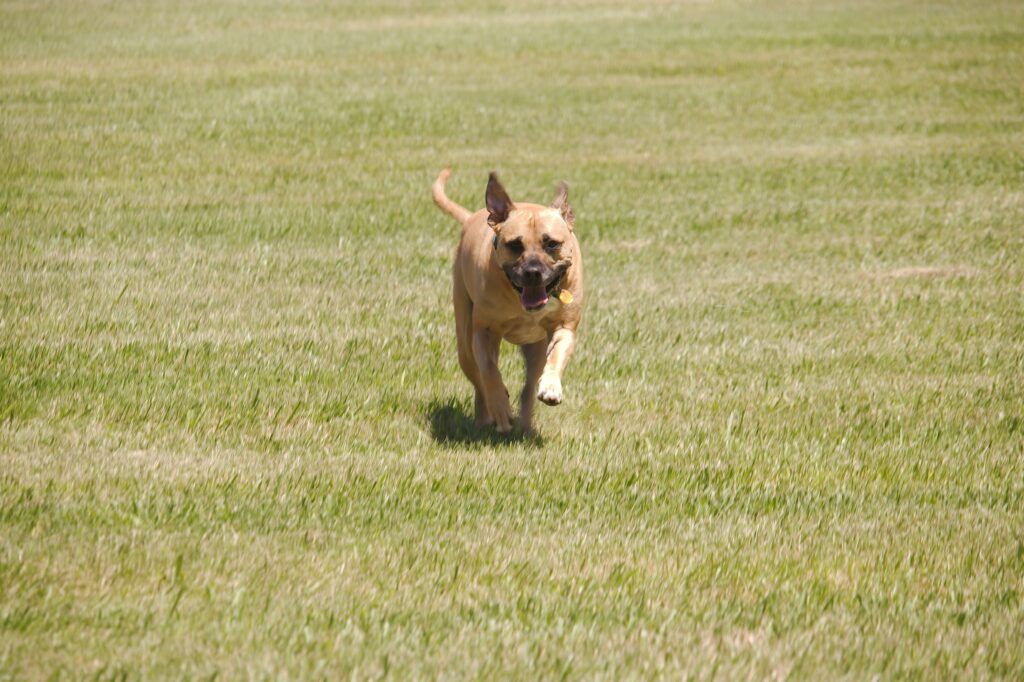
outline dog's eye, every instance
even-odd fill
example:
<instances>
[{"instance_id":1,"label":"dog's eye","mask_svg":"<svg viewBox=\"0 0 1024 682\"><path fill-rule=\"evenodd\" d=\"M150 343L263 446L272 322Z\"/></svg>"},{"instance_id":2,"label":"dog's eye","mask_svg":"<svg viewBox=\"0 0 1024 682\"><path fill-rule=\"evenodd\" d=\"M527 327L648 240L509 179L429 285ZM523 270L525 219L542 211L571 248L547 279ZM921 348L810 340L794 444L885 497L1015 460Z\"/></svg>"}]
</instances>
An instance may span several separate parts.
<instances>
[{"instance_id":1,"label":"dog's eye","mask_svg":"<svg viewBox=\"0 0 1024 682\"><path fill-rule=\"evenodd\" d=\"M550 239L544 239L544 249L547 251L556 251L560 249L562 242L556 240Z\"/></svg>"},{"instance_id":2,"label":"dog's eye","mask_svg":"<svg viewBox=\"0 0 1024 682\"><path fill-rule=\"evenodd\" d=\"M524 249L523 243L519 238L507 241L505 245L513 254L518 255L523 253Z\"/></svg>"}]
</instances>

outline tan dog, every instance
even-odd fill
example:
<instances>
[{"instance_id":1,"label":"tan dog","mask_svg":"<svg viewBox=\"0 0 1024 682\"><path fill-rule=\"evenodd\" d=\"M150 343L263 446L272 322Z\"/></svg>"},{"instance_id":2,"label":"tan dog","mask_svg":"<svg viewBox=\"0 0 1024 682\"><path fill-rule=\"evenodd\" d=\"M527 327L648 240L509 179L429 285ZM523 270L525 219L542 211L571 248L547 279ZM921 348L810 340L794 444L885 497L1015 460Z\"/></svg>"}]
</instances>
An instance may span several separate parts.
<instances>
[{"instance_id":1,"label":"tan dog","mask_svg":"<svg viewBox=\"0 0 1024 682\"><path fill-rule=\"evenodd\" d=\"M531 433L534 396L549 405L558 405L564 399L561 378L574 346L583 303L583 264L578 242L573 232L574 218L563 182L551 207L525 203L513 204L493 172L486 188L486 209L473 213L447 198L444 188L451 169L442 170L433 186L434 202L463 225L454 265L454 305L460 366L475 387L475 411L477 424L495 424L498 431L507 434L512 428L512 416L508 393L501 376L498 362L501 339L521 346L525 362L525 383L520 402L520 419L523 430Z\"/></svg>"}]
</instances>

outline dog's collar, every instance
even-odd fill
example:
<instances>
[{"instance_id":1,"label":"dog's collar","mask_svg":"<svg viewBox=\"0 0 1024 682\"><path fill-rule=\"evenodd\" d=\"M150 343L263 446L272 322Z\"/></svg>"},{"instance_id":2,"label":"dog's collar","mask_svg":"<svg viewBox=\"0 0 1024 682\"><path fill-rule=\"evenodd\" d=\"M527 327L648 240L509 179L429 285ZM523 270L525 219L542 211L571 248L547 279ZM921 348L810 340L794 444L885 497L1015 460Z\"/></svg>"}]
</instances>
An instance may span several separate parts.
<instances>
[{"instance_id":1,"label":"dog's collar","mask_svg":"<svg viewBox=\"0 0 1024 682\"><path fill-rule=\"evenodd\" d=\"M495 251L496 251L498 247L498 235L496 233L493 235L492 244Z\"/></svg>"}]
</instances>

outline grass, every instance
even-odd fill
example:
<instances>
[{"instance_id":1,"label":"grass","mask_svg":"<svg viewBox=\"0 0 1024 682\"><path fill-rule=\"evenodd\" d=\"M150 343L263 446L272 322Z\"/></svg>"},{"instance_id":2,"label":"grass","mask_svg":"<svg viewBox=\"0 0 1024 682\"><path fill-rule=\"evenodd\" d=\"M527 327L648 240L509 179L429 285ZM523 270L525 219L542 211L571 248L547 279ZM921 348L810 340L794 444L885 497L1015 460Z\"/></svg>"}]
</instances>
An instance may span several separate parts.
<instances>
[{"instance_id":1,"label":"grass","mask_svg":"<svg viewBox=\"0 0 1024 682\"><path fill-rule=\"evenodd\" d=\"M0 5L0 678L355 677L635 678L640 677L1024 677L1024 192L1024 6L1014 2L695 2L349 3L22 2ZM471 427L470 387L458 370L448 290L456 226L430 204L429 183L444 164L455 167L449 194L479 208L488 169L499 169L513 199L548 200L558 179L568 179L587 265L588 307L560 408L538 407L539 439L503 439ZM518 354L506 349L503 368L510 387L521 382Z\"/></svg>"}]
</instances>

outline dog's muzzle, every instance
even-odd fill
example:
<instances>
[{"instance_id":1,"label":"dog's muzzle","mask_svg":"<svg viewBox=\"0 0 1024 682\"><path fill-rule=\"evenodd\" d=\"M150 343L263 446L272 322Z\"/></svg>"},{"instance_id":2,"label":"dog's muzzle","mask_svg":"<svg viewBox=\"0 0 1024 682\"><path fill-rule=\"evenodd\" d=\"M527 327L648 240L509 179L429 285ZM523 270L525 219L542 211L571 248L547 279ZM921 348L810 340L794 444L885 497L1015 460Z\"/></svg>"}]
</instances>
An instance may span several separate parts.
<instances>
[{"instance_id":1,"label":"dog's muzzle","mask_svg":"<svg viewBox=\"0 0 1024 682\"><path fill-rule=\"evenodd\" d=\"M545 277L536 270L529 270L525 272L516 273L511 265L503 269L511 285L518 293L524 309L528 311L534 311L542 309L548 302L550 297L558 288L571 264L568 260L563 260L550 270L545 283Z\"/></svg>"}]
</instances>

